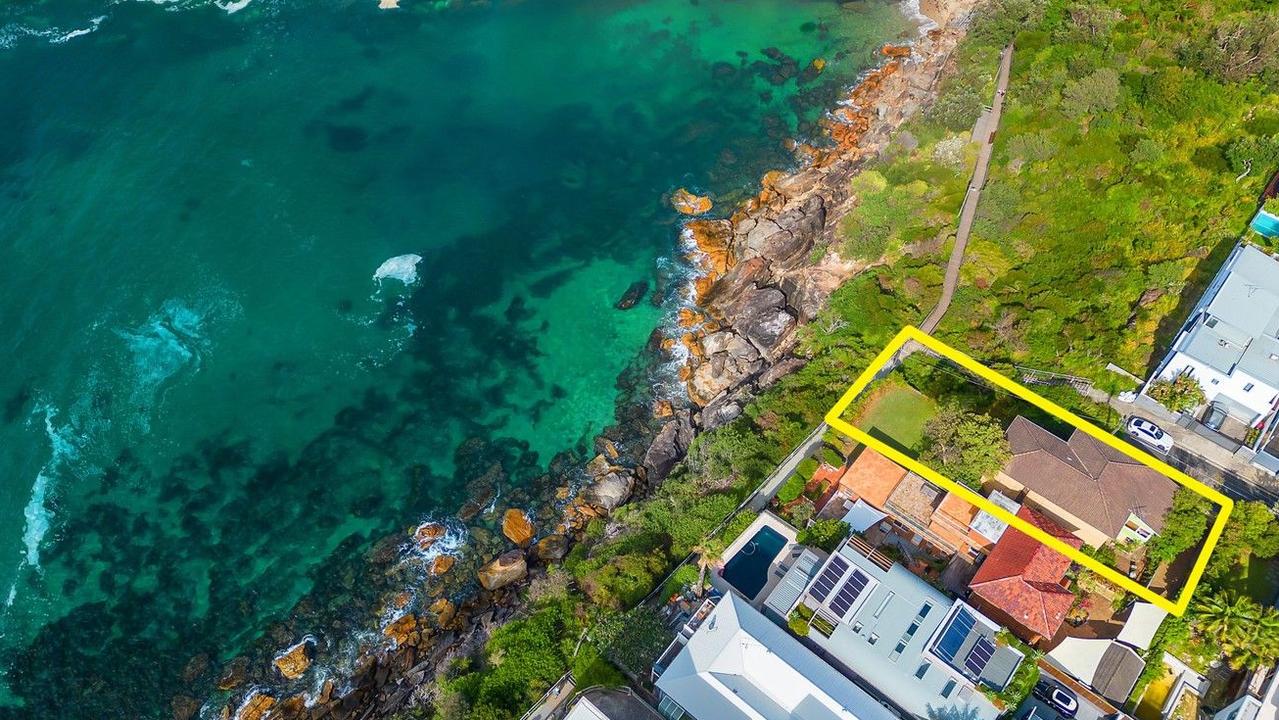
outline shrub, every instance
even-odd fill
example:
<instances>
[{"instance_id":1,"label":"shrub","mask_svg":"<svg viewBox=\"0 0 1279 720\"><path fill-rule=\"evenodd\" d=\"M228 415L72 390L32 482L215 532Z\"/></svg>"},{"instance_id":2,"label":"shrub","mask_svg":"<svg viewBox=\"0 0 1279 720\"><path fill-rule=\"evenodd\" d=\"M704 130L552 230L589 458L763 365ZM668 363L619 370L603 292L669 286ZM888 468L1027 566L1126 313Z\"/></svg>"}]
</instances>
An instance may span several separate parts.
<instances>
[{"instance_id":1,"label":"shrub","mask_svg":"<svg viewBox=\"0 0 1279 720\"><path fill-rule=\"evenodd\" d=\"M625 684L625 679L619 670L606 660L595 646L589 643L583 643L572 663L572 670L576 687L583 688L598 686L615 687Z\"/></svg>"},{"instance_id":2,"label":"shrub","mask_svg":"<svg viewBox=\"0 0 1279 720\"><path fill-rule=\"evenodd\" d=\"M816 547L832 553L838 545L850 534L850 526L845 522L837 520L825 519L816 521L810 526L799 531L796 540L801 544Z\"/></svg>"},{"instance_id":3,"label":"shrub","mask_svg":"<svg viewBox=\"0 0 1279 720\"><path fill-rule=\"evenodd\" d=\"M796 475L806 482L812 478L819 465L818 461L813 458L806 458L797 465Z\"/></svg>"},{"instance_id":4,"label":"shrub","mask_svg":"<svg viewBox=\"0 0 1279 720\"><path fill-rule=\"evenodd\" d=\"M1174 412L1183 412L1203 404L1206 399L1202 386L1189 373L1183 373L1171 380L1163 379L1157 380L1150 384L1147 393L1150 397Z\"/></svg>"},{"instance_id":5,"label":"shrub","mask_svg":"<svg viewBox=\"0 0 1279 720\"><path fill-rule=\"evenodd\" d=\"M800 637L806 637L809 632L809 623L808 619L801 615L798 608L791 613L788 619L788 626L793 634Z\"/></svg>"}]
</instances>

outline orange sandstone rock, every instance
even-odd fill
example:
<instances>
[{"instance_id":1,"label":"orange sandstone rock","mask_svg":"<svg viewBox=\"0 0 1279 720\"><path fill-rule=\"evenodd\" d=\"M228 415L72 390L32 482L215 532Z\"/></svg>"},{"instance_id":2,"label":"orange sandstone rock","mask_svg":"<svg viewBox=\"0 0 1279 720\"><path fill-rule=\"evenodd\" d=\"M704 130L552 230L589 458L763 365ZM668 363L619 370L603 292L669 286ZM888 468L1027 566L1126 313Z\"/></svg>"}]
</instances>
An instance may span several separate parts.
<instances>
[{"instance_id":1,"label":"orange sandstone rock","mask_svg":"<svg viewBox=\"0 0 1279 720\"><path fill-rule=\"evenodd\" d=\"M255 690L234 715L236 720L263 720L277 703L275 698L260 691Z\"/></svg>"},{"instance_id":2,"label":"orange sandstone rock","mask_svg":"<svg viewBox=\"0 0 1279 720\"><path fill-rule=\"evenodd\" d=\"M446 555L442 555L435 558L432 564L430 572L434 576L440 576L445 574L452 568L456 561L454 557Z\"/></svg>"},{"instance_id":3,"label":"orange sandstone rock","mask_svg":"<svg viewBox=\"0 0 1279 720\"><path fill-rule=\"evenodd\" d=\"M520 547L526 547L531 541L535 533L534 528L527 516L522 510L511 508L506 511L503 517L502 529L505 536Z\"/></svg>"},{"instance_id":4,"label":"orange sandstone rock","mask_svg":"<svg viewBox=\"0 0 1279 720\"><path fill-rule=\"evenodd\" d=\"M429 608L429 611L436 616L438 625L442 628L448 627L452 622L456 613L455 605L449 600L445 598L440 598L433 602Z\"/></svg>"},{"instance_id":5,"label":"orange sandstone rock","mask_svg":"<svg viewBox=\"0 0 1279 720\"><path fill-rule=\"evenodd\" d=\"M282 677L289 680L293 680L302 676L310 666L312 658L313 643L308 639L297 643L274 658L274 664Z\"/></svg>"},{"instance_id":6,"label":"orange sandstone rock","mask_svg":"<svg viewBox=\"0 0 1279 720\"><path fill-rule=\"evenodd\" d=\"M415 615L411 613L406 613L389 624L383 631L384 635L389 638L398 645L402 645L407 643L411 639L417 628L417 619Z\"/></svg>"},{"instance_id":7,"label":"orange sandstone rock","mask_svg":"<svg viewBox=\"0 0 1279 720\"><path fill-rule=\"evenodd\" d=\"M429 548L440 538L445 534L446 529L441 523L426 523L417 527L414 533L414 540L423 551Z\"/></svg>"},{"instance_id":8,"label":"orange sandstone rock","mask_svg":"<svg viewBox=\"0 0 1279 720\"><path fill-rule=\"evenodd\" d=\"M881 54L887 57L894 58L902 58L911 56L913 52L911 46L905 45L897 46L887 42L881 49Z\"/></svg>"},{"instance_id":9,"label":"orange sandstone rock","mask_svg":"<svg viewBox=\"0 0 1279 720\"><path fill-rule=\"evenodd\" d=\"M689 307L681 307L678 312L678 323L681 327L688 328L694 327L701 324L704 320L705 316Z\"/></svg>"},{"instance_id":10,"label":"orange sandstone rock","mask_svg":"<svg viewBox=\"0 0 1279 720\"><path fill-rule=\"evenodd\" d=\"M671 204L679 213L687 215L699 215L709 212L714 205L708 196L699 196L684 188L679 188L671 195Z\"/></svg>"}]
</instances>

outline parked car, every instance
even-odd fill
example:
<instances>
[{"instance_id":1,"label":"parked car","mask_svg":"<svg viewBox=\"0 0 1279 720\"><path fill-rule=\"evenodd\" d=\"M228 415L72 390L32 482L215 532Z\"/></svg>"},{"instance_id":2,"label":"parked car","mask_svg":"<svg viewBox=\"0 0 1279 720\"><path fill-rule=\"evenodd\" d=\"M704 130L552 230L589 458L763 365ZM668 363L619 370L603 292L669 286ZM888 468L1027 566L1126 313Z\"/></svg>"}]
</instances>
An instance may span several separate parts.
<instances>
[{"instance_id":1,"label":"parked car","mask_svg":"<svg viewBox=\"0 0 1279 720\"><path fill-rule=\"evenodd\" d=\"M1129 419L1126 425L1126 431L1130 436L1166 455L1172 450L1174 442L1169 435L1154 423L1144 418L1134 416Z\"/></svg>"},{"instance_id":2,"label":"parked car","mask_svg":"<svg viewBox=\"0 0 1279 720\"><path fill-rule=\"evenodd\" d=\"M1064 718L1074 718L1079 708L1078 699L1075 693L1054 680L1048 679L1041 679L1034 687L1032 692L1035 697L1048 705Z\"/></svg>"}]
</instances>

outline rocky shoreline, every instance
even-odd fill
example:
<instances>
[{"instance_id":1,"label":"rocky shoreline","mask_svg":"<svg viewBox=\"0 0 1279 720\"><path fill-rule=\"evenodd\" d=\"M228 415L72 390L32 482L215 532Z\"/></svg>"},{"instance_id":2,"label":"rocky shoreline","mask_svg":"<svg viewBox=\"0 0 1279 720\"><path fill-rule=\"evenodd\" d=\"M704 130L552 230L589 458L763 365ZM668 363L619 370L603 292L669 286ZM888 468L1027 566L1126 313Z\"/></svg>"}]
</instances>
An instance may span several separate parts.
<instances>
[{"instance_id":1,"label":"rocky shoreline","mask_svg":"<svg viewBox=\"0 0 1279 720\"><path fill-rule=\"evenodd\" d=\"M694 218L685 222L683 233L693 263L702 270L692 287L689 305L679 311L677 337L659 329L650 340L651 360L629 370L629 384L640 388L655 369L650 361L664 353L684 358L678 376L687 391L688 402L629 396L619 403L619 420L582 452L557 455L538 490L506 490L503 464L488 461L487 448L461 448L458 462L474 460L467 500L454 519L425 523L375 545L366 556L374 575L387 581L365 591L380 593L380 638L365 638L350 660L349 677L305 680L318 651L338 652L321 639L282 626L267 634L275 650L233 660L218 669L196 655L182 675L218 687L216 697L203 703L181 694L170 701L173 719L267 720L380 719L430 698L437 669L479 647L493 629L520 611L519 590L582 539L586 525L660 482L683 457L695 435L736 419L750 398L806 362L794 353L798 327L814 319L832 291L867 265L847 262L828 250L814 262L815 249L835 246L839 221L853 202L850 181L866 161L886 149L895 129L927 106L967 23L959 22L978 0L928 0L921 8L937 25L910 47L883 46L884 63L866 75L824 122L831 147L795 146L803 168L793 173L770 172L761 179L762 190L725 219ZM420 595L388 589L416 577ZM453 538L466 533L465 553Z\"/></svg>"}]
</instances>

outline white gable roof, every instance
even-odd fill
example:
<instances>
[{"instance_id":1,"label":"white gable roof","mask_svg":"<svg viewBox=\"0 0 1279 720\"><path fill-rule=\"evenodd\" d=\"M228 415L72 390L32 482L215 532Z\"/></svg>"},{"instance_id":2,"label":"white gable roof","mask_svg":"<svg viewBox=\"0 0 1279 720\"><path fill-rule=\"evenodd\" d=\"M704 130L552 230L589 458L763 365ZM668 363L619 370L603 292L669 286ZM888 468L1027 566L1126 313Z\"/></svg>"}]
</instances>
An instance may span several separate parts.
<instances>
[{"instance_id":1,"label":"white gable roof","mask_svg":"<svg viewBox=\"0 0 1279 720\"><path fill-rule=\"evenodd\" d=\"M783 630L731 593L723 598L656 683L658 688L696 718L733 720L897 720L895 715Z\"/></svg>"}]
</instances>

